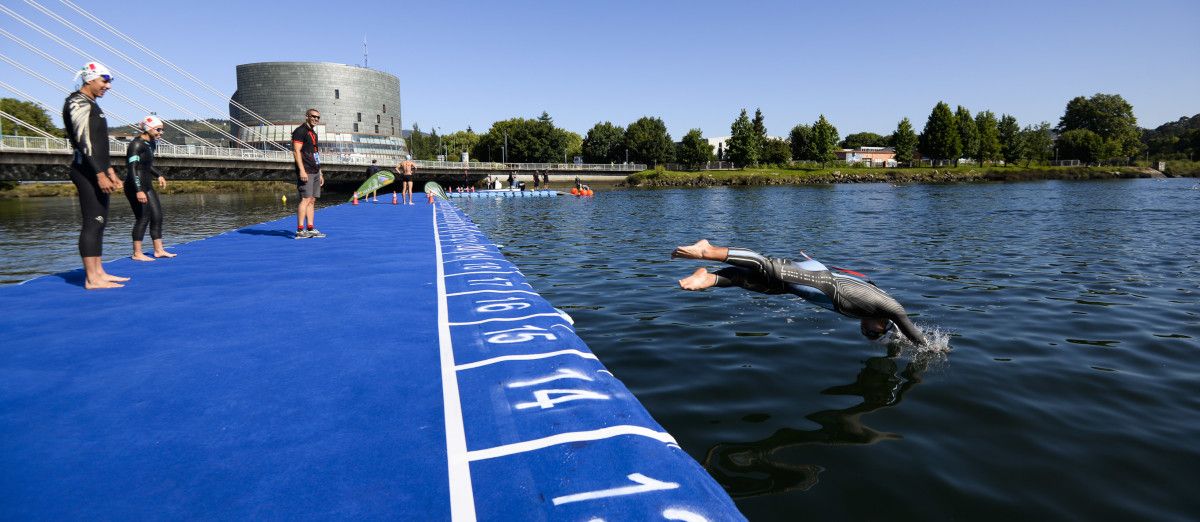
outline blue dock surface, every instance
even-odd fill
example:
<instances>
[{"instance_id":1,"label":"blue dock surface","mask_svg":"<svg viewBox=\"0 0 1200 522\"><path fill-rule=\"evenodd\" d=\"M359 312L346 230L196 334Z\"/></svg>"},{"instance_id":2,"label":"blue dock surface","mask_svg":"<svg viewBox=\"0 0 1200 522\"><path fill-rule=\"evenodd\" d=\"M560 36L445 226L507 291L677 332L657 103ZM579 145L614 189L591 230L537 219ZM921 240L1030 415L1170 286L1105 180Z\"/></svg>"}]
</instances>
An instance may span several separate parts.
<instances>
[{"instance_id":1,"label":"blue dock surface","mask_svg":"<svg viewBox=\"0 0 1200 522\"><path fill-rule=\"evenodd\" d=\"M81 270L43 277L0 291L0 520L291 519L494 520L743 520L728 495L664 430L575 334L570 319L533 291L518 269L453 205L440 199L433 205L349 204L319 210L316 224L329 238L293 240L294 216L171 248L180 257L143 264L126 259L105 263L109 272L134 278L123 289L85 292Z\"/></svg>"}]
</instances>

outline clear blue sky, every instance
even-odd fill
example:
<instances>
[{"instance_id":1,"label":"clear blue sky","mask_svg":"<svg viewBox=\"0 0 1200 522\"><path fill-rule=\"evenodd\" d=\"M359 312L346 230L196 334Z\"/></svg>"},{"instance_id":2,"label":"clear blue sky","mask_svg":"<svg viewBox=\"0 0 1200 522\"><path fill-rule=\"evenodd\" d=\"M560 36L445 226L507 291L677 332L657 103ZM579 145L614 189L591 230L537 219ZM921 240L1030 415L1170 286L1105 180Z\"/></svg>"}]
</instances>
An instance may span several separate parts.
<instances>
[{"instance_id":1,"label":"clear blue sky","mask_svg":"<svg viewBox=\"0 0 1200 522\"><path fill-rule=\"evenodd\" d=\"M1101 92L1120 94L1133 105L1140 126L1151 127L1200 112L1200 3L1195 0L950 2L946 1L772 2L641 1L317 2L129 2L74 0L83 7L201 77L227 95L234 91L236 64L263 61L324 61L361 64L363 35L369 42L370 66L400 76L404 126L439 127L444 134L470 126L481 133L497 120L549 112L559 126L582 134L600 120L624 126L643 115L662 117L675 140L694 127L711 136L724 136L741 108L762 108L770 135L785 135L796 123L811 123L823 112L843 135L861 131L888 133L907 115L919 132L933 105L941 100L971 109L1013 114L1023 124L1058 120L1069 98ZM0 77L59 107L63 94L0 62ZM80 58L0 13L0 27L24 36L66 62L81 65ZM1 51L66 84L69 74L1 37ZM18 0L1 3L83 47L90 43ZM107 34L54 0L36 0L99 35ZM95 57L149 83L158 83L105 51ZM141 116L118 100L104 99L106 111ZM184 116L151 98L144 102L168 117ZM147 98L119 80L115 87L140 98ZM186 102L206 116L228 117Z\"/></svg>"}]
</instances>

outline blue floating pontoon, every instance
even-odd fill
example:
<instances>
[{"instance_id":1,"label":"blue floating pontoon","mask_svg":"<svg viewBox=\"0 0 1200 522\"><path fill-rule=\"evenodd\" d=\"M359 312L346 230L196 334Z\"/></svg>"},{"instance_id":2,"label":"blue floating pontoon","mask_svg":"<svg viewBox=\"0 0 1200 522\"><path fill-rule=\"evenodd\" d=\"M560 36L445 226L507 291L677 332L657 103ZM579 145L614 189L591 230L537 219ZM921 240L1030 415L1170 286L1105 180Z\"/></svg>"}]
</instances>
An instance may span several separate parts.
<instances>
[{"instance_id":1,"label":"blue floating pontoon","mask_svg":"<svg viewBox=\"0 0 1200 522\"><path fill-rule=\"evenodd\" d=\"M474 192L450 192L446 195L451 198L488 198L511 197L555 197L563 194L553 190L530 190L502 189L500 190L481 190Z\"/></svg>"},{"instance_id":2,"label":"blue floating pontoon","mask_svg":"<svg viewBox=\"0 0 1200 522\"><path fill-rule=\"evenodd\" d=\"M146 264L120 259L105 264L110 273L133 276L126 289L85 292L80 271L56 274L0 290L0 520L282 519L497 520L742 520L730 498L648 413L576 335L570 318L540 297L513 264L457 208L440 198L434 205L342 205L317 212L318 226L329 238L293 240L289 217L172 248L181 256Z\"/></svg>"}]
</instances>

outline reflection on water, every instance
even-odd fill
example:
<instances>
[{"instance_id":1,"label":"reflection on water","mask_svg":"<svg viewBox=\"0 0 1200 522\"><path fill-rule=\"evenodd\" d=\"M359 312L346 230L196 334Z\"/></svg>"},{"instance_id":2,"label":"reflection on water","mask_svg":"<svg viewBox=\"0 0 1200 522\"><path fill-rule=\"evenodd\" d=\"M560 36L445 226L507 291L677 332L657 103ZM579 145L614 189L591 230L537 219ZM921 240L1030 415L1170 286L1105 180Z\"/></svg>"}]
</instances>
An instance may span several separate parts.
<instances>
[{"instance_id":1,"label":"reflection on water","mask_svg":"<svg viewBox=\"0 0 1200 522\"><path fill-rule=\"evenodd\" d=\"M578 333L675 438L729 490L750 520L1114 519L1186 519L1200 510L1200 499L1189 490L1199 460L1200 404L1200 236L1183 232L1200 205L1187 180L888 186L881 184L733 189L613 191L585 199L466 201L458 203L527 275L532 285L557 307L571 310ZM804 250L819 260L865 272L903 304L934 343L932 349L867 342L858 332L857 322L799 301L729 289L683 293L675 281L705 263L670 261L670 249L701 238L789 258Z\"/></svg>"},{"instance_id":2,"label":"reflection on water","mask_svg":"<svg viewBox=\"0 0 1200 522\"><path fill-rule=\"evenodd\" d=\"M864 424L862 417L871 412L899 404L905 392L919 383L928 363L924 360L906 362L901 372L895 358L899 351L894 351L889 357L869 357L853 383L828 388L819 392L826 395L857 396L863 401L849 408L819 411L804 416L821 427L814 430L782 428L766 439L751 442L721 443L711 447L702 464L735 499L786 492L792 490L806 491L818 483L818 475L825 469L818 465L796 462L801 456L789 451L806 445L821 444L872 444L883 440L898 439L899 435L874 430Z\"/></svg>"}]
</instances>

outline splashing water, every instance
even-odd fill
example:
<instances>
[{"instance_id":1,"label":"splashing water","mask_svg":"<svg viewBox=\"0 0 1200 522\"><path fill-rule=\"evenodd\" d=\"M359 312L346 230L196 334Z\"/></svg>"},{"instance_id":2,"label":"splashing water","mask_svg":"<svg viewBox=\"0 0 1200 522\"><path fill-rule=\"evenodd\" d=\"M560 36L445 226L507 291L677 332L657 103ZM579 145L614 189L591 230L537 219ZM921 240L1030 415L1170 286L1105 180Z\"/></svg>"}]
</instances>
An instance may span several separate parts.
<instances>
[{"instance_id":1,"label":"splashing water","mask_svg":"<svg viewBox=\"0 0 1200 522\"><path fill-rule=\"evenodd\" d=\"M953 334L936 326L930 326L916 325L927 342L919 345L913 343L895 329L891 330L886 338L886 342L889 347L897 349L901 355L910 355L914 357L931 358L945 358L952 350L950 340Z\"/></svg>"}]
</instances>

